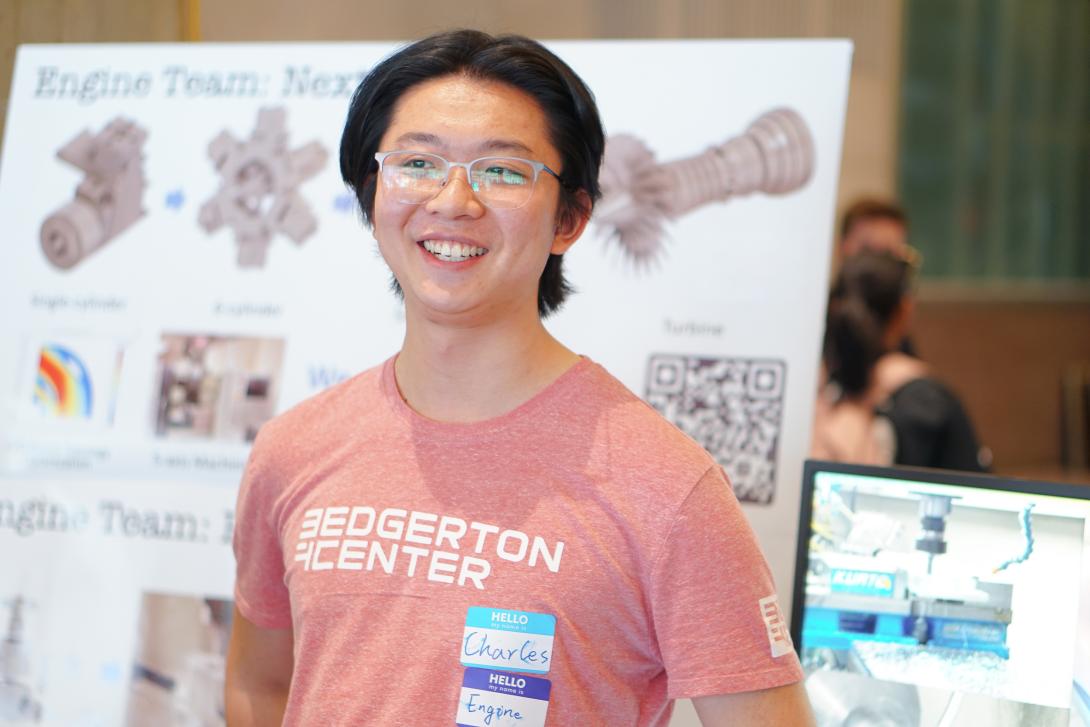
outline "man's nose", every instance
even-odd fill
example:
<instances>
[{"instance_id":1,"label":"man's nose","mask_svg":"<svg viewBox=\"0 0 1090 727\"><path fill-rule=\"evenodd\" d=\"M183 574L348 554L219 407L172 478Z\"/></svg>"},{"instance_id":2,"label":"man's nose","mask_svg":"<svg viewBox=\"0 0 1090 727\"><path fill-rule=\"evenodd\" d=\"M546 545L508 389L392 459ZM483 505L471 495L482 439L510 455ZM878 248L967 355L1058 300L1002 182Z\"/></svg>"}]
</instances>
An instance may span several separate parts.
<instances>
[{"instance_id":1,"label":"man's nose","mask_svg":"<svg viewBox=\"0 0 1090 727\"><path fill-rule=\"evenodd\" d=\"M474 192L468 176L467 170L461 167L451 167L445 185L425 205L429 212L443 213L452 216L466 216L477 217L484 212L484 207Z\"/></svg>"}]
</instances>

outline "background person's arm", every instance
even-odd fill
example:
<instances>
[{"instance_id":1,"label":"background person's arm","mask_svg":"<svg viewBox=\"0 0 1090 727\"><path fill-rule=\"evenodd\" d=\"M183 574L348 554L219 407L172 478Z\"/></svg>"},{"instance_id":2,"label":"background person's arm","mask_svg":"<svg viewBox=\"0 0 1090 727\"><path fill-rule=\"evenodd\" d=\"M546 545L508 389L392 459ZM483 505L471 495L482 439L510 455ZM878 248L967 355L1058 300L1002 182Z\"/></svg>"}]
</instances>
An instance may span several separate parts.
<instances>
[{"instance_id":1,"label":"background person's arm","mask_svg":"<svg viewBox=\"0 0 1090 727\"><path fill-rule=\"evenodd\" d=\"M804 686L802 682L763 690L693 698L692 701L703 727L744 727L771 726L809 727L815 724Z\"/></svg>"},{"instance_id":2,"label":"background person's arm","mask_svg":"<svg viewBox=\"0 0 1090 727\"><path fill-rule=\"evenodd\" d=\"M293 633L291 629L268 629L257 626L244 617L235 607L233 626L227 654L225 700L227 723L230 727L265 727L282 724L293 670Z\"/></svg>"}]
</instances>

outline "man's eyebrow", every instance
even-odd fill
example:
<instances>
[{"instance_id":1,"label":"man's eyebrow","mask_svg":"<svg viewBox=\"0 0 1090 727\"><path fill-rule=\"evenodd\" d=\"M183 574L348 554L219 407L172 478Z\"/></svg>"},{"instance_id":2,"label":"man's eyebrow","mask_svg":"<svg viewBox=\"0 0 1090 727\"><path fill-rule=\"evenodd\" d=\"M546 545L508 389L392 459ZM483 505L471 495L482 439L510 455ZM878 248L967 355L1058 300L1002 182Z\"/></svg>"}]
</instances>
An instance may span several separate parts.
<instances>
[{"instance_id":1,"label":"man's eyebrow","mask_svg":"<svg viewBox=\"0 0 1090 727\"><path fill-rule=\"evenodd\" d=\"M479 147L483 150L493 152L499 151L520 153L525 154L531 154L532 150L527 146L519 141L506 139L490 139Z\"/></svg>"},{"instance_id":2,"label":"man's eyebrow","mask_svg":"<svg viewBox=\"0 0 1090 727\"><path fill-rule=\"evenodd\" d=\"M499 138L486 140L477 146L481 151L491 153L501 152L505 153L532 154L533 150L523 143L516 140ZM399 146L406 143L415 143L441 149L447 148L446 142L435 134L423 132L405 132L394 141Z\"/></svg>"},{"instance_id":3,"label":"man's eyebrow","mask_svg":"<svg viewBox=\"0 0 1090 727\"><path fill-rule=\"evenodd\" d=\"M439 137L433 134L421 132L407 132L396 139L395 143L399 145L405 142L411 142L438 147L443 146L442 142Z\"/></svg>"}]
</instances>

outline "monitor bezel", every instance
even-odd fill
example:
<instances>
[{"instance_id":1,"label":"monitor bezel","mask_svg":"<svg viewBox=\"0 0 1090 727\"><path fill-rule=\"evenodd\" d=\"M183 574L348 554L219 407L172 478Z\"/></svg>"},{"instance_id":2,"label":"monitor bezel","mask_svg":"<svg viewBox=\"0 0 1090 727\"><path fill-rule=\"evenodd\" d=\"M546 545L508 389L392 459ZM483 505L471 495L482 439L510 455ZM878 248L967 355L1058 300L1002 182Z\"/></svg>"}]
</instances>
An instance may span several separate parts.
<instances>
[{"instance_id":1,"label":"monitor bezel","mask_svg":"<svg viewBox=\"0 0 1090 727\"><path fill-rule=\"evenodd\" d=\"M797 654L802 657L802 629L806 595L805 586L811 531L814 484L816 474L821 472L913 481L929 484L942 484L1086 500L1090 501L1090 485L1032 480L998 475L914 467L861 465L821 460L807 459L804 463L795 561L790 628L790 635Z\"/></svg>"}]
</instances>

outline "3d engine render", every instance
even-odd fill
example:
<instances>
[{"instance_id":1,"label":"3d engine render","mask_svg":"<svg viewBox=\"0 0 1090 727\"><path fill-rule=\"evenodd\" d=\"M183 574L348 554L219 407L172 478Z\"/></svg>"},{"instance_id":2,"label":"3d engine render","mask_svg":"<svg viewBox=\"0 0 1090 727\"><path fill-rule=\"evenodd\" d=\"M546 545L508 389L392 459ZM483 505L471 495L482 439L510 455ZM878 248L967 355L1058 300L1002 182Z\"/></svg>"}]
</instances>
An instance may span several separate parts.
<instances>
[{"instance_id":1,"label":"3d engine render","mask_svg":"<svg viewBox=\"0 0 1090 727\"><path fill-rule=\"evenodd\" d=\"M47 217L41 226L40 239L43 252L51 263L61 269L71 269L145 215L142 200L146 185L144 174L142 149L148 133L133 122L116 117L95 136L84 130L57 152L58 158L82 170L87 175L78 186L73 200Z\"/></svg>"},{"instance_id":2,"label":"3d engine render","mask_svg":"<svg viewBox=\"0 0 1090 727\"><path fill-rule=\"evenodd\" d=\"M711 147L699 155L663 163L657 162L653 152L638 138L624 133L608 137L600 177L602 197L596 206L593 219L605 235L617 240L626 254L638 264L653 261L662 247L665 221L677 218L703 205L757 192L773 195L781 195L797 190L809 180L813 170L815 157L813 140L807 125L800 115L792 109L781 108L766 112L753 121L743 134Z\"/></svg>"},{"instance_id":3,"label":"3d engine render","mask_svg":"<svg viewBox=\"0 0 1090 727\"><path fill-rule=\"evenodd\" d=\"M239 141L225 130L209 143L208 154L222 178L220 189L200 208L199 223L206 232L213 233L223 226L232 227L238 247L238 263L240 267L260 267L264 265L269 244L278 232L300 245L317 230L318 223L308 204L298 192L298 187L321 170L329 156L327 150L316 140L294 150L289 150L285 108L267 108L259 111L256 127L247 141Z\"/></svg>"}]
</instances>

